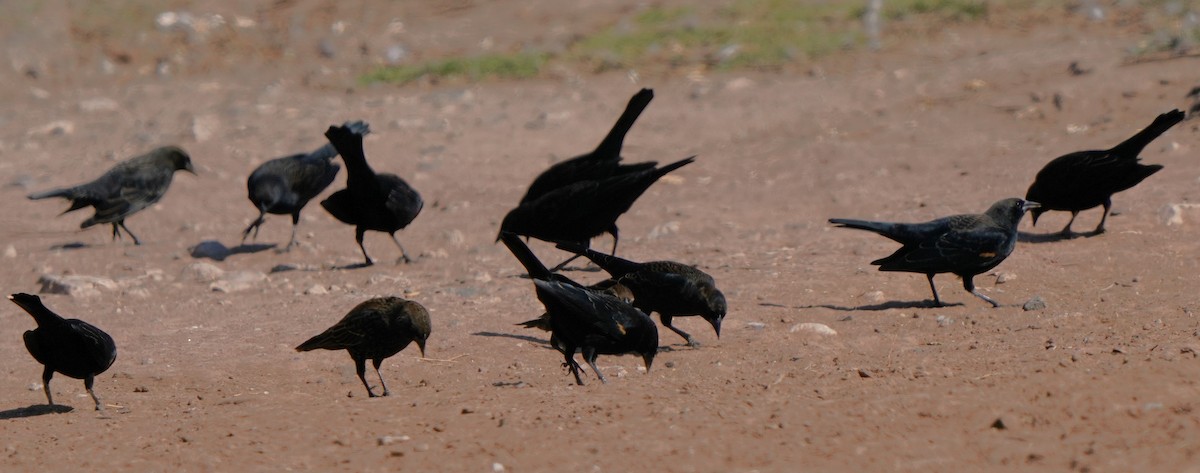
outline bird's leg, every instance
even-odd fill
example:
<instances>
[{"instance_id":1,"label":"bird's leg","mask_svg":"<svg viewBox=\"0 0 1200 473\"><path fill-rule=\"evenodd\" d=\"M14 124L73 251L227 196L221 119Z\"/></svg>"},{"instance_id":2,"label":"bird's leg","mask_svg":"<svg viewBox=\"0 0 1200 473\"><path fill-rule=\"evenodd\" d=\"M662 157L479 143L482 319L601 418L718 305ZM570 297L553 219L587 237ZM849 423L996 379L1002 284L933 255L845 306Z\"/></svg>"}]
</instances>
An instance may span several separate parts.
<instances>
[{"instance_id":1,"label":"bird's leg","mask_svg":"<svg viewBox=\"0 0 1200 473\"><path fill-rule=\"evenodd\" d=\"M383 396L389 396L390 392L388 389L379 369L383 360L381 359L374 359L373 363L375 370L383 388Z\"/></svg>"},{"instance_id":2,"label":"bird's leg","mask_svg":"<svg viewBox=\"0 0 1200 473\"><path fill-rule=\"evenodd\" d=\"M1104 200L1103 207L1104 211L1100 222L1096 228L1093 233L1098 235L1105 232L1105 225L1106 219L1110 211L1112 205L1111 198Z\"/></svg>"},{"instance_id":3,"label":"bird's leg","mask_svg":"<svg viewBox=\"0 0 1200 473\"><path fill-rule=\"evenodd\" d=\"M365 265L368 266L373 265L373 261L368 255L363 244L363 240L365 232L365 228L361 227L356 227L356 240L365 259Z\"/></svg>"},{"instance_id":4,"label":"bird's leg","mask_svg":"<svg viewBox=\"0 0 1200 473\"><path fill-rule=\"evenodd\" d=\"M989 303L995 308L1000 307L1000 304L994 300L977 291L973 282L973 276L966 276L962 277L964 289Z\"/></svg>"},{"instance_id":5,"label":"bird's leg","mask_svg":"<svg viewBox=\"0 0 1200 473\"><path fill-rule=\"evenodd\" d=\"M585 360L591 367L597 376L603 384L607 383L606 379L595 364L595 360L597 357L596 349L593 347L585 347L583 351L583 356Z\"/></svg>"},{"instance_id":6,"label":"bird's leg","mask_svg":"<svg viewBox=\"0 0 1200 473\"><path fill-rule=\"evenodd\" d=\"M660 313L660 319L664 326L675 332L686 340L689 347L699 347L700 343L695 340L690 334L672 325L672 316L664 315Z\"/></svg>"},{"instance_id":7,"label":"bird's leg","mask_svg":"<svg viewBox=\"0 0 1200 473\"><path fill-rule=\"evenodd\" d=\"M362 357L354 356L353 357L356 367L356 372L361 381L368 392L369 397L376 397L367 381L365 379L365 365L366 359Z\"/></svg>"},{"instance_id":8,"label":"bird's leg","mask_svg":"<svg viewBox=\"0 0 1200 473\"><path fill-rule=\"evenodd\" d=\"M407 255L407 253L401 244L395 236L394 232L389 234L398 248L399 248L402 253L402 260L406 263L411 263L412 259Z\"/></svg>"},{"instance_id":9,"label":"bird's leg","mask_svg":"<svg viewBox=\"0 0 1200 473\"><path fill-rule=\"evenodd\" d=\"M299 212L292 214L292 219L293 223L291 231L291 235L289 241L287 245L283 251L286 252L290 251L296 242L296 235L298 226L299 216Z\"/></svg>"},{"instance_id":10,"label":"bird's leg","mask_svg":"<svg viewBox=\"0 0 1200 473\"><path fill-rule=\"evenodd\" d=\"M93 376L88 376L84 379L85 387L86 389L93 399L95 403L95 411L104 411L103 405L93 390L94 378Z\"/></svg>"},{"instance_id":11,"label":"bird's leg","mask_svg":"<svg viewBox=\"0 0 1200 473\"><path fill-rule=\"evenodd\" d=\"M614 240L612 248L610 255L615 256L615 254L619 240L618 231L619 233L618 227L614 224L609 228L608 232L613 236Z\"/></svg>"},{"instance_id":12,"label":"bird's leg","mask_svg":"<svg viewBox=\"0 0 1200 473\"><path fill-rule=\"evenodd\" d=\"M1074 238L1075 234L1071 231L1071 227L1079 211L1071 211L1071 217L1067 224L1060 232L1063 238Z\"/></svg>"},{"instance_id":13,"label":"bird's leg","mask_svg":"<svg viewBox=\"0 0 1200 473\"><path fill-rule=\"evenodd\" d=\"M48 366L44 368L43 375L43 388L47 398L48 404L52 406L54 405L50 388L50 381L54 373L53 369Z\"/></svg>"},{"instance_id":14,"label":"bird's leg","mask_svg":"<svg viewBox=\"0 0 1200 473\"><path fill-rule=\"evenodd\" d=\"M564 363L569 369L574 376L578 386L584 384L581 378L580 373L581 370L579 366L575 361L573 357L574 353L574 346L566 347L563 351L565 359Z\"/></svg>"},{"instance_id":15,"label":"bird's leg","mask_svg":"<svg viewBox=\"0 0 1200 473\"><path fill-rule=\"evenodd\" d=\"M123 220L117 222L121 229L133 239L135 245L140 245L140 240L128 229ZM114 234L116 230L114 227Z\"/></svg>"},{"instance_id":16,"label":"bird's leg","mask_svg":"<svg viewBox=\"0 0 1200 473\"><path fill-rule=\"evenodd\" d=\"M115 223L111 223L112 229L112 240L115 241L119 240L121 238L118 225Z\"/></svg>"},{"instance_id":17,"label":"bird's leg","mask_svg":"<svg viewBox=\"0 0 1200 473\"><path fill-rule=\"evenodd\" d=\"M944 306L940 299L935 285L933 281L934 274L927 274L927 279L933 295L934 303L935 307L942 307Z\"/></svg>"},{"instance_id":18,"label":"bird's leg","mask_svg":"<svg viewBox=\"0 0 1200 473\"><path fill-rule=\"evenodd\" d=\"M250 237L251 230L254 230L254 240L258 240L258 227L262 225L266 220L264 212L260 209L258 212L258 218L254 218L254 222L250 222L250 226L243 230L241 230L241 243L246 244L246 237Z\"/></svg>"},{"instance_id":19,"label":"bird's leg","mask_svg":"<svg viewBox=\"0 0 1200 473\"><path fill-rule=\"evenodd\" d=\"M580 257L577 253L561 263L550 269L550 272L556 272L561 270L569 263Z\"/></svg>"}]
</instances>

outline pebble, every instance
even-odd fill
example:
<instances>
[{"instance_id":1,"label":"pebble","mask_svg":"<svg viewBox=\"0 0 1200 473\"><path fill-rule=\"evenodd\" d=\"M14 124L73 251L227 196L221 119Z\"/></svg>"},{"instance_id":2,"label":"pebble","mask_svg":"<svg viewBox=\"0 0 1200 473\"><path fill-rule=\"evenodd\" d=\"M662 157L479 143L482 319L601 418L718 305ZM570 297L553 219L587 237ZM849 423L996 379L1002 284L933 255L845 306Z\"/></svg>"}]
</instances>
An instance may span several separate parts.
<instances>
[{"instance_id":1,"label":"pebble","mask_svg":"<svg viewBox=\"0 0 1200 473\"><path fill-rule=\"evenodd\" d=\"M328 290L325 286L318 284L314 284L314 285L305 290L304 293L306 295L323 295L328 294Z\"/></svg>"},{"instance_id":2,"label":"pebble","mask_svg":"<svg viewBox=\"0 0 1200 473\"><path fill-rule=\"evenodd\" d=\"M1007 282L1015 280L1017 278L1014 273L1004 272L996 274L996 284L1003 284Z\"/></svg>"},{"instance_id":3,"label":"pebble","mask_svg":"<svg viewBox=\"0 0 1200 473\"><path fill-rule=\"evenodd\" d=\"M939 327L944 327L948 326L953 323L953 319L942 315L936 316L936 321Z\"/></svg>"},{"instance_id":4,"label":"pebble","mask_svg":"<svg viewBox=\"0 0 1200 473\"><path fill-rule=\"evenodd\" d=\"M181 273L182 279L184 279L196 282L207 283L215 281L219 279L224 275L225 271L216 265L206 262L194 262L184 267Z\"/></svg>"},{"instance_id":5,"label":"pebble","mask_svg":"<svg viewBox=\"0 0 1200 473\"><path fill-rule=\"evenodd\" d=\"M1039 296L1035 296L1023 304L1022 308L1026 311L1042 310L1046 308L1046 304L1044 300Z\"/></svg>"},{"instance_id":6,"label":"pebble","mask_svg":"<svg viewBox=\"0 0 1200 473\"><path fill-rule=\"evenodd\" d=\"M766 324L759 322L749 322L745 325L749 328L755 330L761 330L765 328Z\"/></svg>"},{"instance_id":7,"label":"pebble","mask_svg":"<svg viewBox=\"0 0 1200 473\"><path fill-rule=\"evenodd\" d=\"M819 335L828 336L837 335L837 332L833 329L826 325L818 323L800 323L793 326L789 330L789 332L794 333L801 331Z\"/></svg>"},{"instance_id":8,"label":"pebble","mask_svg":"<svg viewBox=\"0 0 1200 473\"><path fill-rule=\"evenodd\" d=\"M119 285L113 280L101 277L77 275L65 275L61 276L48 274L44 274L37 279L41 287L39 292L45 294L60 294L75 297L89 297L99 295L100 289L111 290L119 290Z\"/></svg>"},{"instance_id":9,"label":"pebble","mask_svg":"<svg viewBox=\"0 0 1200 473\"><path fill-rule=\"evenodd\" d=\"M410 440L410 437L406 435L400 435L396 436L390 435L385 435L377 438L377 446L384 446L393 444L399 442L404 442Z\"/></svg>"},{"instance_id":10,"label":"pebble","mask_svg":"<svg viewBox=\"0 0 1200 473\"><path fill-rule=\"evenodd\" d=\"M1160 218L1165 226L1172 226L1181 225L1185 222L1183 217L1185 212L1191 210L1200 209L1200 204L1192 203L1175 203L1164 206L1160 212Z\"/></svg>"},{"instance_id":11,"label":"pebble","mask_svg":"<svg viewBox=\"0 0 1200 473\"><path fill-rule=\"evenodd\" d=\"M221 279L210 284L211 291L227 293L243 291L254 287L268 278L264 273L254 271L243 270L224 273Z\"/></svg>"},{"instance_id":12,"label":"pebble","mask_svg":"<svg viewBox=\"0 0 1200 473\"><path fill-rule=\"evenodd\" d=\"M17 252L14 246L10 244L5 249L3 254L5 258L14 258L17 256Z\"/></svg>"}]
</instances>

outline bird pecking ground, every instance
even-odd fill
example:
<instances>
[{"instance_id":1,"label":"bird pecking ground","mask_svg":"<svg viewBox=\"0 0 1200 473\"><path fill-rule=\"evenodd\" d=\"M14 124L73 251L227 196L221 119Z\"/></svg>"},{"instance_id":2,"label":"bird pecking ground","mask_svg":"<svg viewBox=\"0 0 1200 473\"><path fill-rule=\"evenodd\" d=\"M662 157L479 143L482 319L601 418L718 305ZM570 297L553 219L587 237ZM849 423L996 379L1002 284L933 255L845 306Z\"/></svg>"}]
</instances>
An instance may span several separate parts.
<instances>
[{"instance_id":1,"label":"bird pecking ground","mask_svg":"<svg viewBox=\"0 0 1200 473\"><path fill-rule=\"evenodd\" d=\"M329 9L290 4L238 14L239 2L209 3L246 37L288 27L295 49L275 50L221 36L172 36L174 43L89 35L68 26L83 13L50 3L38 13L46 28L13 31L0 115L0 285L6 293L40 291L40 276L77 277L75 295L42 294L58 313L92 322L117 340L118 360L95 384L108 411L95 415L81 383L55 381L55 401L76 408L67 414L41 411L40 369L19 340L34 321L14 306L0 309L0 423L3 470L22 471L77 465L96 470L595 471L924 471L1028 467L1101 471L1171 471L1196 463L1200 367L1197 273L1200 268L1200 172L1196 123L1187 120L1147 147L1142 160L1166 166L1140 186L1116 195L1106 235L1065 241L1041 241L1066 223L1067 213L1046 214L995 272L975 278L981 291L1004 305L996 310L964 291L952 275L935 278L946 308L926 308L929 288L921 275L877 272L869 263L897 248L883 237L829 228L828 217L917 222L958 213L978 213L1003 197L1021 197L1041 165L1066 152L1111 147L1166 110L1187 107L1186 93L1196 84L1195 58L1125 63L1145 32L1116 20L1091 23L1065 11L1009 22L929 24L936 33L887 37L881 52L851 51L784 68L596 73L563 66L530 79L358 85L357 76L392 37L414 57L510 46L548 25L541 42L567 36L560 26L617 23L637 2L612 0L563 9L452 2L407 7L401 27L351 1ZM594 148L636 90L652 86L656 96L624 141L627 161L698 159L650 188L621 220L620 256L639 261L666 259L696 264L715 278L730 304L719 341L700 317L674 319L703 345L694 350L660 329L662 351L648 374L637 356L599 358L608 385L590 376L578 387L540 331L513 326L542 313L531 283L495 236L500 220L545 166ZM240 247L221 261L193 257L189 248L210 240L235 248L245 226L258 214L246 198L245 177L264 160L321 146L326 127L355 118L373 126L363 145L375 171L399 174L423 195L427 207L398 237L417 261L406 265L385 234L367 234L375 266L341 270L362 260L352 230L313 205L303 214L296 248L284 255L265 247ZM191 154L198 175L179 175L159 204L130 218L143 245L110 241L107 229L77 230L86 214L62 214L61 202L25 200L26 193L92 179L116 162L162 144L179 144ZM359 301L395 294L423 303L434 321L425 360L409 349L383 363L392 396L368 400L344 352L295 353L292 347L335 322ZM256 242L283 246L290 234L289 217L270 215ZM530 247L548 262L567 255L535 240ZM1096 225L1099 209L1079 214L1079 229ZM579 271L570 277L592 284L604 273ZM1046 308L1022 310L1036 295ZM344 186L345 170L324 195ZM231 66L224 57L258 57Z\"/></svg>"}]
</instances>

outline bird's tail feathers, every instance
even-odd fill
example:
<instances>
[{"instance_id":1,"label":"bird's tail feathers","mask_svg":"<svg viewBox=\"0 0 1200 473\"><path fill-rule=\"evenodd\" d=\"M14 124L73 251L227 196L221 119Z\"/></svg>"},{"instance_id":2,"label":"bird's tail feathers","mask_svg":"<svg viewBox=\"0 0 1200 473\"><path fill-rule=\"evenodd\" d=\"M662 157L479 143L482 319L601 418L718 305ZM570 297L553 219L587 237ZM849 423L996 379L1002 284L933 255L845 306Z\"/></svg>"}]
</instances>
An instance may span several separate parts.
<instances>
[{"instance_id":1,"label":"bird's tail feathers","mask_svg":"<svg viewBox=\"0 0 1200 473\"><path fill-rule=\"evenodd\" d=\"M880 222L860 220L836 218L831 218L828 221L840 228L850 228L870 231L881 234L887 235L892 228L893 224L886 222Z\"/></svg>"},{"instance_id":2,"label":"bird's tail feathers","mask_svg":"<svg viewBox=\"0 0 1200 473\"><path fill-rule=\"evenodd\" d=\"M31 200L37 200L49 198L60 197L71 199L74 198L74 188L61 188L51 190L33 193L28 195L27 198Z\"/></svg>"},{"instance_id":3,"label":"bird's tail feathers","mask_svg":"<svg viewBox=\"0 0 1200 473\"><path fill-rule=\"evenodd\" d=\"M1147 145L1185 118L1185 113L1177 109L1168 112L1160 115L1148 126L1133 136L1111 149L1111 153L1130 159L1136 158Z\"/></svg>"},{"instance_id":4,"label":"bird's tail feathers","mask_svg":"<svg viewBox=\"0 0 1200 473\"><path fill-rule=\"evenodd\" d=\"M634 95L630 100L625 110L615 123L611 130L597 147L594 153L598 154L618 156L625 137L637 119L653 98L653 90L644 88Z\"/></svg>"},{"instance_id":5,"label":"bird's tail feathers","mask_svg":"<svg viewBox=\"0 0 1200 473\"><path fill-rule=\"evenodd\" d=\"M519 236L511 232L501 231L500 238L522 265L525 267L531 278L538 280L551 280L552 274L549 270L532 252L525 243L521 241Z\"/></svg>"}]
</instances>

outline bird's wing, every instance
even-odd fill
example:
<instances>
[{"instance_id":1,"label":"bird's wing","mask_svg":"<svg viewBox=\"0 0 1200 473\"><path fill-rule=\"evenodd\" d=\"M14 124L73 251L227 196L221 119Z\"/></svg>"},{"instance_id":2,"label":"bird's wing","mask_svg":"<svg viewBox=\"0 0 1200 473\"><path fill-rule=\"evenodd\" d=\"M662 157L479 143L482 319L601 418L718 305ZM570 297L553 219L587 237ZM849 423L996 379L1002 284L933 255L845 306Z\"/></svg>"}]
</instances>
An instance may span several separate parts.
<instances>
[{"instance_id":1,"label":"bird's wing","mask_svg":"<svg viewBox=\"0 0 1200 473\"><path fill-rule=\"evenodd\" d=\"M984 265L997 259L1002 259L1008 255L1004 253L1004 248L1009 236L1000 229L980 228L971 230L946 232L937 238L926 240L914 246L907 247L900 260L908 271L921 272L925 271L951 272L958 267Z\"/></svg>"}]
</instances>

